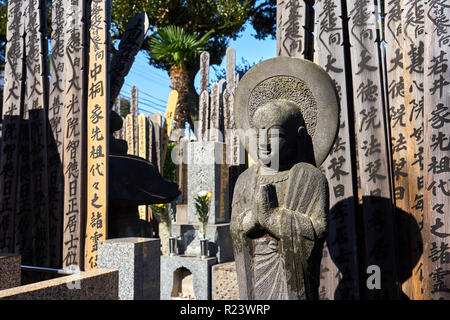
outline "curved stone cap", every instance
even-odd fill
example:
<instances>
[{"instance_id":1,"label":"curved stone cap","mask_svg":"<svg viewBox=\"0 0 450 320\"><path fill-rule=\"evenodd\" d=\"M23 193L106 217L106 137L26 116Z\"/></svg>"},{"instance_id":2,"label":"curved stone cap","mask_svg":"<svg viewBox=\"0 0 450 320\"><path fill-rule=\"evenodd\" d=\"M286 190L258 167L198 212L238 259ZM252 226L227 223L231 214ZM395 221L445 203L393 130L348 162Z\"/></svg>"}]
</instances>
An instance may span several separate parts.
<instances>
[{"instance_id":1,"label":"curved stone cap","mask_svg":"<svg viewBox=\"0 0 450 320\"><path fill-rule=\"evenodd\" d=\"M312 141L316 166L320 166L326 158L333 144L337 134L339 113L339 101L333 80L322 67L310 61L298 58L286 57L278 57L263 61L250 69L239 82L235 95L235 105L234 110L236 125L239 137L245 148L249 151L248 144L242 134L252 127L252 117L256 109L271 100L285 99L296 103L301 110L307 129Z\"/></svg>"},{"instance_id":2,"label":"curved stone cap","mask_svg":"<svg viewBox=\"0 0 450 320\"><path fill-rule=\"evenodd\" d=\"M123 205L145 205L171 202L181 194L177 184L163 178L156 168L150 162L138 157L130 155L109 155L110 185L109 192L109 202L117 202Z\"/></svg>"}]
</instances>

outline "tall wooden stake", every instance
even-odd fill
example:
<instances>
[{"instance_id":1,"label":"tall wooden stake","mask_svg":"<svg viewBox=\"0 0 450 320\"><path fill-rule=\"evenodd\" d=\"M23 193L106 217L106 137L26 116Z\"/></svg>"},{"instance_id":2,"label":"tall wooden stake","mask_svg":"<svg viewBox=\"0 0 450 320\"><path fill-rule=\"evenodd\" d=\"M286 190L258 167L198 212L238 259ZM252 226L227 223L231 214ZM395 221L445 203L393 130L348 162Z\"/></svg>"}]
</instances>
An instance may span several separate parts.
<instances>
[{"instance_id":1,"label":"tall wooden stake","mask_svg":"<svg viewBox=\"0 0 450 320\"><path fill-rule=\"evenodd\" d=\"M326 70L334 80L340 99L340 124L337 138L329 156L322 166L329 182L330 206L330 227L321 267L321 284L319 292L321 299L346 299L360 299L359 290L356 229L355 223L356 215L354 193L354 171L351 152L352 144L350 131L353 124L349 121L349 107L348 88L345 75L350 73L345 63L343 22L342 17L344 13L341 1L327 0L318 0L316 4L316 28L315 50L318 64Z\"/></svg>"},{"instance_id":2,"label":"tall wooden stake","mask_svg":"<svg viewBox=\"0 0 450 320\"><path fill-rule=\"evenodd\" d=\"M7 40L5 58L6 62L5 69L5 78L3 99L1 159L0 166L0 253L10 253L14 252L14 215L16 207L16 194L18 170L18 155L20 135L21 117L23 113L23 100L25 88L23 80L25 76L24 71L24 19L22 14L24 10L25 3L17 0L9 0L8 5Z\"/></svg>"},{"instance_id":3,"label":"tall wooden stake","mask_svg":"<svg viewBox=\"0 0 450 320\"><path fill-rule=\"evenodd\" d=\"M430 0L425 3L424 77L424 168L426 172L424 180L424 240L423 255L424 299L450 299L450 260L449 256L450 234L450 223L447 216L450 211L450 162L449 157L450 145L449 141L450 135L450 70L449 66L450 56L450 25L449 21L450 7L447 1L439 0Z\"/></svg>"},{"instance_id":4,"label":"tall wooden stake","mask_svg":"<svg viewBox=\"0 0 450 320\"><path fill-rule=\"evenodd\" d=\"M63 269L81 269L84 265L83 260L84 254L83 250L84 238L84 218L86 214L85 198L86 170L86 157L85 128L84 121L86 113L84 92L87 92L85 80L86 60L86 37L85 22L86 2L79 0L64 0L64 7L68 8L65 26L65 58L64 62L65 80L64 116L65 120L63 168L64 178L64 209L63 232Z\"/></svg>"}]
</instances>

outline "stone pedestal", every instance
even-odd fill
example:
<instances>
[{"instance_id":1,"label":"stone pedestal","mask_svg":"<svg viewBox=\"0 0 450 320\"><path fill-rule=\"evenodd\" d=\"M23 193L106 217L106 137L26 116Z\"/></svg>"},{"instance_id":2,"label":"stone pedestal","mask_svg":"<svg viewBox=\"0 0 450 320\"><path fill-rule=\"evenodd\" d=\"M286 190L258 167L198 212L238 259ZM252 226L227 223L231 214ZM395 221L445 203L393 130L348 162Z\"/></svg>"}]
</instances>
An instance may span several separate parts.
<instances>
[{"instance_id":1,"label":"stone pedestal","mask_svg":"<svg viewBox=\"0 0 450 320\"><path fill-rule=\"evenodd\" d=\"M198 218L196 214L195 205L195 198L200 191L212 191L210 208L209 223L214 224L228 222L230 218L228 200L228 178L229 172L226 163L226 146L224 143L208 141L206 142L192 142L188 143L188 199L188 217L189 223L193 223L198 222Z\"/></svg>"},{"instance_id":2,"label":"stone pedestal","mask_svg":"<svg viewBox=\"0 0 450 320\"><path fill-rule=\"evenodd\" d=\"M176 207L176 222L179 224L187 224L188 222L188 206L185 204L178 204Z\"/></svg>"},{"instance_id":3,"label":"stone pedestal","mask_svg":"<svg viewBox=\"0 0 450 320\"><path fill-rule=\"evenodd\" d=\"M206 232L206 236L209 240L209 257L217 257L219 263L230 261L234 259L232 241L230 231L230 224L228 223L221 224L207 225ZM178 237L177 246L179 255L183 255L200 257L200 250L201 226L199 223L189 224L180 224L176 223L172 225L172 234Z\"/></svg>"},{"instance_id":4,"label":"stone pedestal","mask_svg":"<svg viewBox=\"0 0 450 320\"><path fill-rule=\"evenodd\" d=\"M163 223L159 223L159 229L160 249L160 253L165 256L169 255L169 231L167 230L167 226Z\"/></svg>"},{"instance_id":5,"label":"stone pedestal","mask_svg":"<svg viewBox=\"0 0 450 320\"><path fill-rule=\"evenodd\" d=\"M2 254L0 257L0 290L16 287L21 285L21 256L17 254Z\"/></svg>"},{"instance_id":6,"label":"stone pedestal","mask_svg":"<svg viewBox=\"0 0 450 320\"><path fill-rule=\"evenodd\" d=\"M235 261L231 262L214 265L212 268L212 300L240 300L239 293Z\"/></svg>"},{"instance_id":7,"label":"stone pedestal","mask_svg":"<svg viewBox=\"0 0 450 320\"><path fill-rule=\"evenodd\" d=\"M119 300L159 300L160 274L160 240L147 238L119 238L106 240L99 243L98 258L98 268L119 269Z\"/></svg>"},{"instance_id":8,"label":"stone pedestal","mask_svg":"<svg viewBox=\"0 0 450 320\"><path fill-rule=\"evenodd\" d=\"M19 286L3 290L0 290L0 301L5 300L54 300L58 301L65 300L118 300L118 282L119 276L117 270L105 269L96 269L76 274L59 277L52 279Z\"/></svg>"},{"instance_id":9,"label":"stone pedestal","mask_svg":"<svg viewBox=\"0 0 450 320\"><path fill-rule=\"evenodd\" d=\"M161 259L161 300L181 299L202 300L211 300L211 267L218 262L216 258L201 259L196 257L180 256L168 257L164 256Z\"/></svg>"}]
</instances>

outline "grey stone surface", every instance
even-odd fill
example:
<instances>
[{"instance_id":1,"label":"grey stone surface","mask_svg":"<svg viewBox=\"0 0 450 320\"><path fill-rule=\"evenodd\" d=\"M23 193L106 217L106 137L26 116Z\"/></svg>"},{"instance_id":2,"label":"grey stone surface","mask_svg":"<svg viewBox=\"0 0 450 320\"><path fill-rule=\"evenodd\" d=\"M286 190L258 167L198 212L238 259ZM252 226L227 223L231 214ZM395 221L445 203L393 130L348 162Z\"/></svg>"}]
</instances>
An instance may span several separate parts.
<instances>
[{"instance_id":1,"label":"grey stone surface","mask_svg":"<svg viewBox=\"0 0 450 320\"><path fill-rule=\"evenodd\" d=\"M315 165L320 165L326 157L337 134L338 99L330 77L319 67L300 59L290 58L278 58L260 63L245 74L236 91L235 117L237 121L237 129L253 129L258 132L257 140L250 140L252 156L256 163L240 175L234 189L231 228L240 298L252 300L315 300L319 298L318 291L322 250L327 231L329 203L328 184L325 176ZM316 83L320 78L323 83Z\"/></svg>"},{"instance_id":2,"label":"grey stone surface","mask_svg":"<svg viewBox=\"0 0 450 320\"><path fill-rule=\"evenodd\" d=\"M165 223L159 223L159 233L160 245L160 249L161 255L165 256L169 255L169 232ZM174 249L177 250L177 249L178 248Z\"/></svg>"},{"instance_id":3,"label":"grey stone surface","mask_svg":"<svg viewBox=\"0 0 450 320\"><path fill-rule=\"evenodd\" d=\"M179 224L187 224L188 222L188 216L187 205L185 204L177 204L176 209L176 222Z\"/></svg>"},{"instance_id":4,"label":"grey stone surface","mask_svg":"<svg viewBox=\"0 0 450 320\"><path fill-rule=\"evenodd\" d=\"M210 54L206 51L200 55L200 92L207 91L208 91L209 81L209 76L210 58Z\"/></svg>"},{"instance_id":5,"label":"grey stone surface","mask_svg":"<svg viewBox=\"0 0 450 320\"><path fill-rule=\"evenodd\" d=\"M117 238L99 242L98 261L98 268L119 269L119 300L159 300L160 274L160 240L147 238Z\"/></svg>"},{"instance_id":6,"label":"grey stone surface","mask_svg":"<svg viewBox=\"0 0 450 320\"><path fill-rule=\"evenodd\" d=\"M196 257L180 256L169 257L163 256L161 259L161 300L166 300L177 299L177 292L173 293L174 287L177 283L177 273L183 270L188 273L192 274L185 278L189 281L183 281L184 287L181 288L182 292L193 294L196 300L211 300L211 271L212 273L211 266L217 263L217 258L200 259Z\"/></svg>"},{"instance_id":7,"label":"grey stone surface","mask_svg":"<svg viewBox=\"0 0 450 320\"><path fill-rule=\"evenodd\" d=\"M134 147L134 155L138 155L138 126L137 122L138 112L138 106L139 102L138 95L138 89L135 85L131 88L130 95L130 113L133 119L133 127Z\"/></svg>"},{"instance_id":8,"label":"grey stone surface","mask_svg":"<svg viewBox=\"0 0 450 320\"><path fill-rule=\"evenodd\" d=\"M239 300L239 294L238 285L235 262L222 263L212 266L212 300Z\"/></svg>"},{"instance_id":9,"label":"grey stone surface","mask_svg":"<svg viewBox=\"0 0 450 320\"><path fill-rule=\"evenodd\" d=\"M209 138L209 132L208 128L209 124L210 109L209 100L209 93L208 91L204 91L200 93L199 100L199 120L198 129L196 130L198 133L198 141L207 141Z\"/></svg>"},{"instance_id":10,"label":"grey stone surface","mask_svg":"<svg viewBox=\"0 0 450 320\"><path fill-rule=\"evenodd\" d=\"M209 53L205 51L201 54L200 59L200 79L199 102L199 116L198 121L197 128L195 128L195 132L197 136L197 141L204 141L208 140L208 132L210 112L209 97L209 69L210 57Z\"/></svg>"},{"instance_id":11,"label":"grey stone surface","mask_svg":"<svg viewBox=\"0 0 450 320\"><path fill-rule=\"evenodd\" d=\"M188 143L188 199L188 217L189 223L194 223L199 221L196 215L195 198L200 190L212 191L209 221L210 224L216 224L230 221L230 216L228 202L228 170L225 163L226 152L226 148L224 143L210 141L206 142L192 142Z\"/></svg>"},{"instance_id":12,"label":"grey stone surface","mask_svg":"<svg viewBox=\"0 0 450 320\"><path fill-rule=\"evenodd\" d=\"M208 246L209 250L209 256L217 258L219 263L221 263L233 260L233 252L232 241L230 231L230 223L224 224L208 225L206 229L206 236L209 240ZM180 224L176 223L172 225L172 234L178 237L177 245L178 253L180 255L196 256L200 258L200 249L201 227L199 223L195 224Z\"/></svg>"},{"instance_id":13,"label":"grey stone surface","mask_svg":"<svg viewBox=\"0 0 450 320\"><path fill-rule=\"evenodd\" d=\"M0 290L11 288L13 287L20 286L21 282L21 256L18 254L0 254Z\"/></svg>"},{"instance_id":14,"label":"grey stone surface","mask_svg":"<svg viewBox=\"0 0 450 320\"><path fill-rule=\"evenodd\" d=\"M59 277L52 279L19 286L3 290L0 290L0 300L59 300L118 300L118 285L119 275L117 270L109 269L96 269L71 275Z\"/></svg>"}]
</instances>

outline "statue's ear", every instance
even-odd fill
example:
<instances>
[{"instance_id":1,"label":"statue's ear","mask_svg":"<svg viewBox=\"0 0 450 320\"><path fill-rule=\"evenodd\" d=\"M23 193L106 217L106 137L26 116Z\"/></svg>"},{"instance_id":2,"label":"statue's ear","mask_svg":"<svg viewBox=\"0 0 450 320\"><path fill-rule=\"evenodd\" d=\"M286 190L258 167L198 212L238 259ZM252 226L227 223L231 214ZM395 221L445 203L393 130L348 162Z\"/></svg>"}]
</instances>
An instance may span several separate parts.
<instances>
[{"instance_id":1,"label":"statue's ear","mask_svg":"<svg viewBox=\"0 0 450 320\"><path fill-rule=\"evenodd\" d=\"M300 126L297 131L297 137L302 139L307 133L306 128L304 126Z\"/></svg>"}]
</instances>

